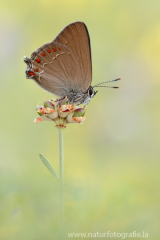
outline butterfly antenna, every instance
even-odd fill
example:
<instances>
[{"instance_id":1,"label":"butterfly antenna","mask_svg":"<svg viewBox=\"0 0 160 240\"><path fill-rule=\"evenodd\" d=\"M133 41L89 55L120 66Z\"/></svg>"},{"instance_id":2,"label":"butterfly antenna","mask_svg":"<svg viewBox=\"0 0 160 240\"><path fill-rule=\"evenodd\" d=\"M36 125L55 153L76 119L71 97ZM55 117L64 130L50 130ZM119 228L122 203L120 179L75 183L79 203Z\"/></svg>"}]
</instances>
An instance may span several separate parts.
<instances>
[{"instance_id":1,"label":"butterfly antenna","mask_svg":"<svg viewBox=\"0 0 160 240\"><path fill-rule=\"evenodd\" d=\"M104 82L97 84L94 86L93 87L93 88L98 86L102 84L111 82L121 80L123 78L119 78L114 80ZM106 86L101 86L104 87L108 87ZM115 88L117 88L116 86Z\"/></svg>"},{"instance_id":2,"label":"butterfly antenna","mask_svg":"<svg viewBox=\"0 0 160 240\"><path fill-rule=\"evenodd\" d=\"M102 87L115 88L121 88L119 87L106 86L95 86L98 87Z\"/></svg>"}]
</instances>

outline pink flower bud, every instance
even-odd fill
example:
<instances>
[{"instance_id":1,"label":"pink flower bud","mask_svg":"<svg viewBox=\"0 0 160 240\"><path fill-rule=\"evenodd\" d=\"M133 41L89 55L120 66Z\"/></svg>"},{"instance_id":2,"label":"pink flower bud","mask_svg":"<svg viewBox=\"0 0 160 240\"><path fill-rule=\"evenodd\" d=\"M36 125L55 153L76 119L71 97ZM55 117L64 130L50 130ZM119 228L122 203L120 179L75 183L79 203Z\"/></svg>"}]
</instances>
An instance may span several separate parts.
<instances>
[{"instance_id":1,"label":"pink flower bud","mask_svg":"<svg viewBox=\"0 0 160 240\"><path fill-rule=\"evenodd\" d=\"M35 118L34 121L35 123L42 122L44 120L41 118Z\"/></svg>"},{"instance_id":2,"label":"pink flower bud","mask_svg":"<svg viewBox=\"0 0 160 240\"><path fill-rule=\"evenodd\" d=\"M63 118L66 118L71 111L72 107L72 105L62 105L60 109L59 107L59 116Z\"/></svg>"},{"instance_id":3,"label":"pink flower bud","mask_svg":"<svg viewBox=\"0 0 160 240\"><path fill-rule=\"evenodd\" d=\"M55 108L54 104L50 101L45 101L44 104L44 108L50 108L55 109Z\"/></svg>"}]
</instances>

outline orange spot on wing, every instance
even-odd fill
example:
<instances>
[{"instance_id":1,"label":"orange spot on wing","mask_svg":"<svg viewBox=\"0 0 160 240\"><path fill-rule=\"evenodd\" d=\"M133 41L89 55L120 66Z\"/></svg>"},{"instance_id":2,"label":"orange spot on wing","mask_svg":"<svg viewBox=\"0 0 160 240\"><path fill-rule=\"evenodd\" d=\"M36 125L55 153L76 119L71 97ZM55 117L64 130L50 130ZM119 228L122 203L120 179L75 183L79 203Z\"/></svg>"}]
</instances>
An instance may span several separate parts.
<instances>
[{"instance_id":1,"label":"orange spot on wing","mask_svg":"<svg viewBox=\"0 0 160 240\"><path fill-rule=\"evenodd\" d=\"M32 72L28 72L30 76L34 76L34 73Z\"/></svg>"},{"instance_id":2,"label":"orange spot on wing","mask_svg":"<svg viewBox=\"0 0 160 240\"><path fill-rule=\"evenodd\" d=\"M42 53L42 56L45 56L45 53Z\"/></svg>"},{"instance_id":3,"label":"orange spot on wing","mask_svg":"<svg viewBox=\"0 0 160 240\"><path fill-rule=\"evenodd\" d=\"M38 59L36 61L37 63L41 63L39 62L42 60Z\"/></svg>"},{"instance_id":4,"label":"orange spot on wing","mask_svg":"<svg viewBox=\"0 0 160 240\"><path fill-rule=\"evenodd\" d=\"M55 48L52 49L55 53L56 49Z\"/></svg>"}]
</instances>

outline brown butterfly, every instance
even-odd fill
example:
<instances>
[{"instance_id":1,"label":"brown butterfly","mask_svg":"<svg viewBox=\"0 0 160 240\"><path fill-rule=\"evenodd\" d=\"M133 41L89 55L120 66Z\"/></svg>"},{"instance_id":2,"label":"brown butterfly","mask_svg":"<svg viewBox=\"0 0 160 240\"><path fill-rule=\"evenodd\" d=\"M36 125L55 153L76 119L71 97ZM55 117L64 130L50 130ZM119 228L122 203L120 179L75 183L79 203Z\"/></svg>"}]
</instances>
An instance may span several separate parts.
<instances>
[{"instance_id":1,"label":"brown butterfly","mask_svg":"<svg viewBox=\"0 0 160 240\"><path fill-rule=\"evenodd\" d=\"M74 22L65 27L58 35L54 40L50 42L43 45L31 54L31 58L24 57L24 61L27 65L26 71L25 71L27 79L33 79L43 88L63 99L67 96L69 103L83 104L87 105L90 101L96 94L98 91L93 90L96 87L110 87L108 86L98 86L104 83L120 80L121 78L116 79L111 81L100 83L92 87L91 85L92 77L92 67L91 54L90 39L88 31L86 25L82 22Z\"/></svg>"}]
</instances>

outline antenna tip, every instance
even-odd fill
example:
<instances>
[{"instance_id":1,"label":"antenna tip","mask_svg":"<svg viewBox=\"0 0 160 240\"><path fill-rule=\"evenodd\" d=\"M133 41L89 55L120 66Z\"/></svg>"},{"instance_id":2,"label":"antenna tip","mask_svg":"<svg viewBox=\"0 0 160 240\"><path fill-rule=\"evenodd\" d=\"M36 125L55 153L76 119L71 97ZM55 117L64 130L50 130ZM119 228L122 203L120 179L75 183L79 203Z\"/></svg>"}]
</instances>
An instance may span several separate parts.
<instances>
[{"instance_id":1,"label":"antenna tip","mask_svg":"<svg viewBox=\"0 0 160 240\"><path fill-rule=\"evenodd\" d=\"M123 79L121 78L117 79L119 80Z\"/></svg>"}]
</instances>

